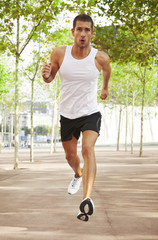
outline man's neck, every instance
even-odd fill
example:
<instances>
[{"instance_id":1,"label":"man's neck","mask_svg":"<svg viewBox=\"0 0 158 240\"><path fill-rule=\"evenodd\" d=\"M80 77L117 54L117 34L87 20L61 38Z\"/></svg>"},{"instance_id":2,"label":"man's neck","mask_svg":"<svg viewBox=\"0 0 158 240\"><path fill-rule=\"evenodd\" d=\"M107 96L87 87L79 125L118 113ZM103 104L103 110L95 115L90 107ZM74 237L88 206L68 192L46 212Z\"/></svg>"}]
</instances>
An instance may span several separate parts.
<instances>
[{"instance_id":1,"label":"man's neck","mask_svg":"<svg viewBox=\"0 0 158 240\"><path fill-rule=\"evenodd\" d=\"M90 46L83 48L81 48L77 46L73 45L71 54L72 54L73 57L77 59L81 59L86 58L89 54L91 50L91 47Z\"/></svg>"}]
</instances>

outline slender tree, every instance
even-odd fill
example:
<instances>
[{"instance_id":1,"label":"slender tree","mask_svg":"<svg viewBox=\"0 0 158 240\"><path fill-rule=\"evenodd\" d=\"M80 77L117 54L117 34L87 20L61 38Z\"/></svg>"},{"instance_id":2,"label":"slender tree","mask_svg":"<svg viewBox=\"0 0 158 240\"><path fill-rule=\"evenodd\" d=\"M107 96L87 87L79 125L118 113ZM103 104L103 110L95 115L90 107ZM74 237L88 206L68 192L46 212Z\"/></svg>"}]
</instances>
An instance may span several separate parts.
<instances>
[{"instance_id":1,"label":"slender tree","mask_svg":"<svg viewBox=\"0 0 158 240\"><path fill-rule=\"evenodd\" d=\"M15 141L14 164L14 169L18 169L18 153L19 141L18 128L19 130L18 123L18 113L19 97L18 93L19 77L19 64L20 58L24 50L29 43L33 36L36 32L39 26L43 24L43 31L47 34L50 27L49 23L46 29L45 22L50 23L56 18L56 15L60 13L64 6L64 4L61 5L59 1L47 0L40 0L37 4L37 1L31 1L13 0L9 1L5 0L0 2L1 12L0 19L1 17L1 23L2 31L0 43L1 47L0 51L8 51L15 56L15 110L14 108L15 116ZM24 33L26 34L26 38L23 37ZM16 28L16 37L14 31Z\"/></svg>"},{"instance_id":2,"label":"slender tree","mask_svg":"<svg viewBox=\"0 0 158 240\"><path fill-rule=\"evenodd\" d=\"M9 91L8 89L8 85L9 83L11 87L11 73L9 69L5 65L1 64L0 65L0 97L1 113L1 130L0 147L0 152L1 154L3 139L3 131L4 127L3 129L4 123L3 125L4 119L4 114L6 99Z\"/></svg>"},{"instance_id":3,"label":"slender tree","mask_svg":"<svg viewBox=\"0 0 158 240\"><path fill-rule=\"evenodd\" d=\"M38 56L38 59L34 60L32 64L28 67L26 68L25 73L31 82L31 105L30 109L31 115L31 132L30 130L31 139L30 156L30 162L34 162L33 145L34 130L33 119L33 111L34 95L34 85L35 79L37 75L39 67L40 62L40 58Z\"/></svg>"},{"instance_id":4,"label":"slender tree","mask_svg":"<svg viewBox=\"0 0 158 240\"><path fill-rule=\"evenodd\" d=\"M137 78L142 84L142 92L139 93L142 95L141 106L141 125L140 148L140 156L142 156L143 134L143 129L144 109L147 79L147 73L153 63L154 57L156 57L157 51L157 46L156 41L158 32L157 31L158 17L157 19L158 3L156 0L148 0L150 1L140 0L123 1L117 0L102 0L99 7L102 12L101 16L102 15L106 15L111 21L111 26L98 27L96 37L93 39L97 46L104 50L107 50L113 61L116 61L122 64L123 63L134 62L136 65L139 72Z\"/></svg>"}]
</instances>

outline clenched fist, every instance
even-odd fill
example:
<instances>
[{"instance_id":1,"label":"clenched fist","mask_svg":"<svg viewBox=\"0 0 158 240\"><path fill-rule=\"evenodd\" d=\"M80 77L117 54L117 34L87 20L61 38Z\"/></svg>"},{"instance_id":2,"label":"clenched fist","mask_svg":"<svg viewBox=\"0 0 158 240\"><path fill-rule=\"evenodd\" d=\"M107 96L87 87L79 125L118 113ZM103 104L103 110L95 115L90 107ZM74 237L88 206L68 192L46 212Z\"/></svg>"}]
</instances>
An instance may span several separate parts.
<instances>
[{"instance_id":1,"label":"clenched fist","mask_svg":"<svg viewBox=\"0 0 158 240\"><path fill-rule=\"evenodd\" d=\"M106 89L102 89L100 98L103 100L105 100L109 94L108 90Z\"/></svg>"},{"instance_id":2,"label":"clenched fist","mask_svg":"<svg viewBox=\"0 0 158 240\"><path fill-rule=\"evenodd\" d=\"M50 76L51 74L51 61L50 63L47 63L43 66L42 71L42 77L47 80Z\"/></svg>"}]
</instances>

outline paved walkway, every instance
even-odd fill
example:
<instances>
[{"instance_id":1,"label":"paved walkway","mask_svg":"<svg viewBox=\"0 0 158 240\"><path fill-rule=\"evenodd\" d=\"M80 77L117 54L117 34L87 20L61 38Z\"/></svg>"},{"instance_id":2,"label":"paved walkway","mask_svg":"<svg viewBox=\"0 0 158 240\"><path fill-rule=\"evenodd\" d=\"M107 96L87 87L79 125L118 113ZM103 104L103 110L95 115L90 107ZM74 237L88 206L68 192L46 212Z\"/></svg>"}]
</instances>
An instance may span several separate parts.
<instances>
[{"instance_id":1,"label":"paved walkway","mask_svg":"<svg viewBox=\"0 0 158 240\"><path fill-rule=\"evenodd\" d=\"M117 152L113 149L109 150L100 149L96 151L98 170L92 197L95 204L95 212L88 222L79 221L76 217L82 196L82 187L76 195L71 196L67 194L67 187L72 177L72 172L64 159L64 152L58 152L50 155L47 149L35 151L35 163L29 163L29 150L20 150L19 163L19 170L12 170L13 166L13 152L5 151L0 155L0 240L80 240L158 240L158 150L154 149L144 150L144 157L139 159L137 151L132 155L128 152Z\"/></svg>"}]
</instances>

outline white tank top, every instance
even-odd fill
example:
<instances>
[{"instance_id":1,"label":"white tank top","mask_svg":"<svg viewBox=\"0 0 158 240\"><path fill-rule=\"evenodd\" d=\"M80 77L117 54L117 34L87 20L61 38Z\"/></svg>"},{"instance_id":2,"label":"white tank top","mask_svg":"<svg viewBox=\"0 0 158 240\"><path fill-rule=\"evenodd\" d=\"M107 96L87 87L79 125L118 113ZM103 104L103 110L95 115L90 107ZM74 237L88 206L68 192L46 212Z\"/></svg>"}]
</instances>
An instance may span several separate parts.
<instances>
[{"instance_id":1,"label":"white tank top","mask_svg":"<svg viewBox=\"0 0 158 240\"><path fill-rule=\"evenodd\" d=\"M61 88L60 111L60 115L70 119L73 119L92 114L98 112L97 95L97 90L99 71L95 64L95 57L98 49L91 48L89 55L85 58L80 60L73 58L71 52L72 50L72 46L67 46L65 54L64 59L59 70L59 73L61 81Z\"/></svg>"}]
</instances>

